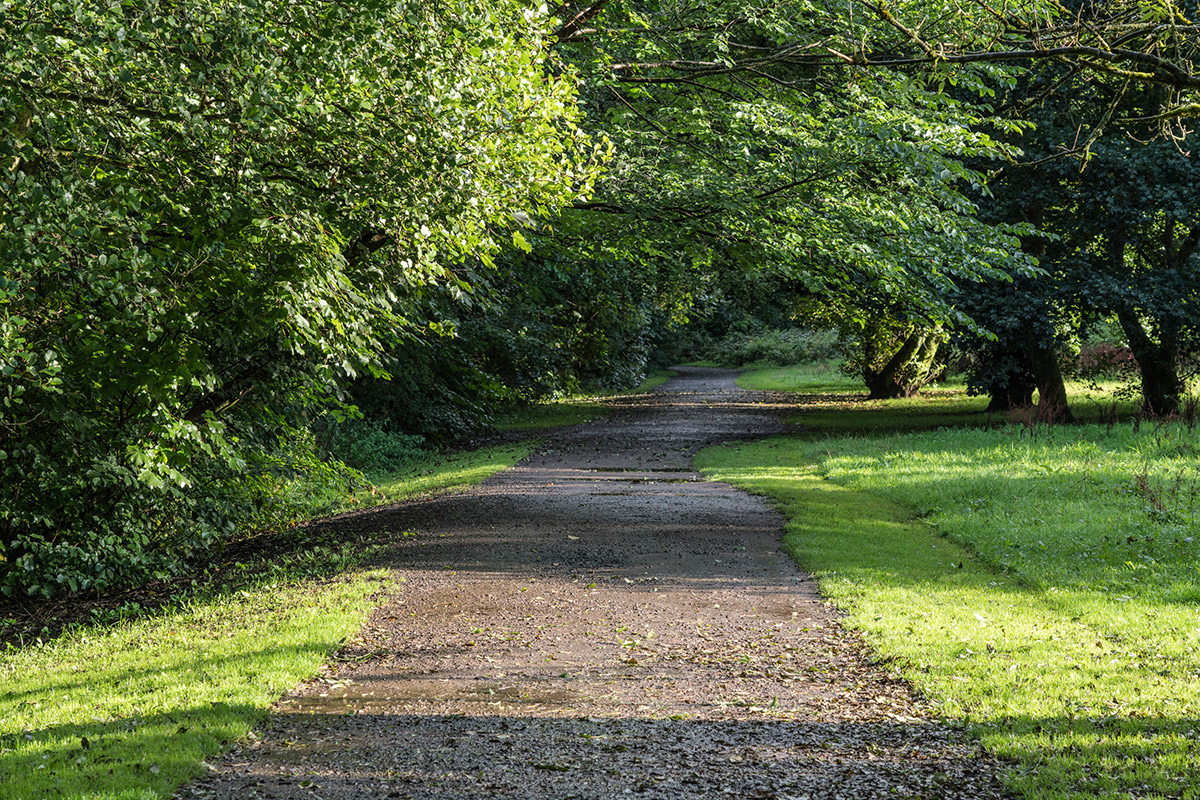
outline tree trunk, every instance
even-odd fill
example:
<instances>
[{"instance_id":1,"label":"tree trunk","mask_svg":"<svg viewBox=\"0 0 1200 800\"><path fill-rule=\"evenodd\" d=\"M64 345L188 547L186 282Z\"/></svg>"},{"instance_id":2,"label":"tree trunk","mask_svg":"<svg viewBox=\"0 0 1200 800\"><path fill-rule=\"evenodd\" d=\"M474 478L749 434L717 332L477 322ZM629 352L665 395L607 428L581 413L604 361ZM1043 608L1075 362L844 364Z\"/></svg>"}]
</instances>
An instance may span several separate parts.
<instances>
[{"instance_id":1,"label":"tree trunk","mask_svg":"<svg viewBox=\"0 0 1200 800\"><path fill-rule=\"evenodd\" d=\"M1027 341L1025 353L1039 397L1037 419L1042 422L1051 423L1075 422L1069 406L1063 379L1052 337L1047 341L1035 339L1031 336ZM1040 259L1045 257L1045 239L1040 234L1029 237L1022 237L1022 250ZM1041 199L1034 199L1025 207L1025 219L1040 230L1043 224L1044 208Z\"/></svg>"},{"instance_id":2,"label":"tree trunk","mask_svg":"<svg viewBox=\"0 0 1200 800\"><path fill-rule=\"evenodd\" d=\"M869 391L868 399L892 399L902 397L913 397L932 379L931 368L941 341L940 333L915 331L906 338L897 351L880 370L863 369L863 379Z\"/></svg>"},{"instance_id":3,"label":"tree trunk","mask_svg":"<svg viewBox=\"0 0 1200 800\"><path fill-rule=\"evenodd\" d=\"M1042 422L1051 423L1073 423L1075 419L1070 409L1056 350L1049 342L1031 341L1026 348L1026 352L1039 396L1037 408L1037 419Z\"/></svg>"},{"instance_id":4,"label":"tree trunk","mask_svg":"<svg viewBox=\"0 0 1200 800\"><path fill-rule=\"evenodd\" d=\"M1140 370L1143 396L1143 412L1155 416L1166 416L1178 412L1180 399L1185 391L1184 384L1178 373L1178 348L1165 336L1160 337L1163 341L1160 345L1153 342L1135 313L1129 308L1118 311L1118 319L1130 345L1131 350Z\"/></svg>"},{"instance_id":5,"label":"tree trunk","mask_svg":"<svg viewBox=\"0 0 1200 800\"><path fill-rule=\"evenodd\" d=\"M989 390L990 402L986 409L986 413L1004 413L1018 409L1031 407L1033 403L1033 394L1037 386L1024 376L1010 375L1004 385L994 383Z\"/></svg>"}]
</instances>

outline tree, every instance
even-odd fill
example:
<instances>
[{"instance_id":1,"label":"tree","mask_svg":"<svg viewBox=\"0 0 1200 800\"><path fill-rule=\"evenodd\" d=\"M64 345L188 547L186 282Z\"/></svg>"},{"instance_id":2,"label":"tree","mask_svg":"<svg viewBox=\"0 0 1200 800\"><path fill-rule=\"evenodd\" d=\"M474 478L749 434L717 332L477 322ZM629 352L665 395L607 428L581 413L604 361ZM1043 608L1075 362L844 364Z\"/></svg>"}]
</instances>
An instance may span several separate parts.
<instances>
[{"instance_id":1,"label":"tree","mask_svg":"<svg viewBox=\"0 0 1200 800\"><path fill-rule=\"evenodd\" d=\"M1113 136L1097 141L1080 190L1080 210L1089 215L1091 240L1083 244L1090 272L1076 279L1081 291L1101 299L1106 309L1115 314L1125 334L1141 374L1144 411L1157 416L1176 413L1185 392L1181 360L1183 353L1196 351L1194 332L1199 321L1197 280L1200 276L1200 205L1193 192L1200 175L1200 160L1162 142L1138 142L1130 136Z\"/></svg>"},{"instance_id":2,"label":"tree","mask_svg":"<svg viewBox=\"0 0 1200 800\"><path fill-rule=\"evenodd\" d=\"M239 493L243 474L280 447L279 424L337 395L341 380L375 369L383 338L406 324L395 304L399 287L438 282L460 294L515 225L514 217L539 218L586 193L595 163L586 137L573 125L575 86L571 73L549 74L544 63L546 20L521 2L381 3L365 0L340 3L204 0L183 5L15 0L0 15L0 264L0 365L6 377L0 420L0 466L6 497L0 505L0 588L42 594L105 585L121 571L145 570L144 551L186 529L194 546L229 529L221 498Z\"/></svg>"},{"instance_id":3,"label":"tree","mask_svg":"<svg viewBox=\"0 0 1200 800\"><path fill-rule=\"evenodd\" d=\"M943 368L936 361L939 348L946 337L942 330L883 316L871 315L862 327L852 326L843 328L843 347L848 354L842 369L845 373L860 375L869 391L868 399L892 399L902 397L912 397L941 374Z\"/></svg>"},{"instance_id":4,"label":"tree","mask_svg":"<svg viewBox=\"0 0 1200 800\"><path fill-rule=\"evenodd\" d=\"M1147 119L1157 115L1169 98L1163 91L1128 93L1124 87L1059 71L1032 77L1024 96L1042 97L1034 106L1023 111L1037 126L1016 142L1026 151L1025 162L1003 166L988 213L1004 222L1020 218L1037 226L1044 234L1025 238L1025 248L1038 257L1046 274L1039 278L1020 280L1016 292L997 286L967 292L971 306L981 309L980 323L1000 336L998 341L973 346L982 357L973 383L1000 389L1026 368L1055 408L1066 406L1055 352L1059 343L1094 320L1113 314L1124 329L1141 372L1145 412L1156 414L1173 413L1183 392L1181 361L1195 327L1196 248L1200 240L1200 208L1192 197L1199 163L1175 142L1158 138ZM1094 108L1108 108L1107 119L1095 120ZM1008 302L992 302L1007 293Z\"/></svg>"},{"instance_id":5,"label":"tree","mask_svg":"<svg viewBox=\"0 0 1200 800\"><path fill-rule=\"evenodd\" d=\"M1004 144L979 130L988 113L985 103L966 103L943 90L953 82L983 96L1008 79L1003 70L989 65L957 69L953 74L919 69L850 65L826 52L862 37L899 47L908 40L886 27L848 15L848 7L792 2L691 4L659 0L650 2L571 5L564 10L558 53L584 75L585 128L612 141L614 156L593 197L560 219L547 243L583 257L601 252L638 267L656 286L674 286L680 296L704 297L712 287L748 279L814 295L847 299L867 289L905 304L934 325L966 320L946 297L957 281L1028 268L1010 232L980 223L966 194L985 177L964 167L964 159L1003 155Z\"/></svg>"}]
</instances>

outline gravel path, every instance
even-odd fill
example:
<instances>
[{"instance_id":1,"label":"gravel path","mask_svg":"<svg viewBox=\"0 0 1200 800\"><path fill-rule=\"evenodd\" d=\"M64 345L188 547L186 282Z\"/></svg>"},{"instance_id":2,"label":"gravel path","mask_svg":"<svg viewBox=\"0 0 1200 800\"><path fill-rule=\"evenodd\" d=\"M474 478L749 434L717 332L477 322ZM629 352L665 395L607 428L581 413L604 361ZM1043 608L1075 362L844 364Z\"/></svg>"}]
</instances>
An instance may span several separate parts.
<instances>
[{"instance_id":1,"label":"gravel path","mask_svg":"<svg viewBox=\"0 0 1200 800\"><path fill-rule=\"evenodd\" d=\"M932 720L905 684L871 661L857 637L841 628L812 583L778 548L783 519L763 502L725 485L703 482L690 466L695 451L712 443L778 433L782 408L771 395L738 390L728 371L692 368L653 393L620 400L612 418L557 432L544 451L470 492L402 505L355 518L354 523L402 534L387 558L396 578L391 598L319 678L282 699L259 735L211 766L209 777L181 791L179 798L413 798L423 800L613 798L1000 798L995 764L957 733Z\"/></svg>"}]
</instances>

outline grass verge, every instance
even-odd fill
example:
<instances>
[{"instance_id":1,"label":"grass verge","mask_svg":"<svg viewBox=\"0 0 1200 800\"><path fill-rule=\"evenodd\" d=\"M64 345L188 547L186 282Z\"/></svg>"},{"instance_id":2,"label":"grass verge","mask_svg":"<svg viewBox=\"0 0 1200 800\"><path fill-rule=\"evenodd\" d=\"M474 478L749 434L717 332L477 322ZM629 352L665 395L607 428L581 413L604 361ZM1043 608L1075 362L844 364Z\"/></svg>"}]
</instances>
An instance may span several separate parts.
<instances>
[{"instance_id":1,"label":"grass verge","mask_svg":"<svg viewBox=\"0 0 1200 800\"><path fill-rule=\"evenodd\" d=\"M879 653L900 663L910 680L948 716L966 721L990 750L1014 762L1008 783L1022 796L1039 800L1200 797L1200 618L1199 472L1200 437L1183 426L1090 426L1045 429L1032 438L1021 428L959 430L817 439L783 438L701 452L697 462L708 476L772 498L788 518L785 545L801 566L817 574L823 592L848 612L848 624L863 631Z\"/></svg>"},{"instance_id":2,"label":"grass verge","mask_svg":"<svg viewBox=\"0 0 1200 800\"><path fill-rule=\"evenodd\" d=\"M985 411L988 401L987 397L968 397L962 387L956 384L925 389L918 397L887 400L868 400L861 380L842 374L835 362L754 369L740 375L737 382L742 388L797 393L797 412L786 421L817 431L871 432L917 430L940 427L982 426L1006 424L1009 419L1003 415L989 414Z\"/></svg>"},{"instance_id":3,"label":"grass verge","mask_svg":"<svg viewBox=\"0 0 1200 800\"><path fill-rule=\"evenodd\" d=\"M478 484L495 473L511 467L528 455L537 443L533 441L525 441L436 457L420 461L395 472L371 476L382 502L396 502L417 496L448 491Z\"/></svg>"},{"instance_id":4,"label":"grass verge","mask_svg":"<svg viewBox=\"0 0 1200 800\"><path fill-rule=\"evenodd\" d=\"M925 388L918 397L869 401L861 380L840 373L835 362L826 363L752 368L738 377L738 385L746 389L795 393L797 412L786 420L822 435L832 432L877 433L926 430L942 427L1001 427L1011 423L1029 428L1038 426L1033 408L1011 413L987 413L988 397L968 396L960 379L953 379L935 387ZM1072 410L1079 420L1094 422L1131 419L1139 413L1137 398L1124 391L1117 381L1096 384L1076 381L1066 384Z\"/></svg>"},{"instance_id":5,"label":"grass verge","mask_svg":"<svg viewBox=\"0 0 1200 800\"><path fill-rule=\"evenodd\" d=\"M242 578L221 588L202 589L150 614L113 623L77 624L56 638L0 653L0 792L6 800L38 800L52 797L95 800L153 800L168 797L183 783L201 774L203 760L249 734L280 695L314 674L330 653L361 626L381 591L390 588L387 573L360 566L372 550L361 543L317 539L290 553L246 554ZM380 481L388 500L460 487L479 481L522 458L532 446L525 443L437 459Z\"/></svg>"}]
</instances>

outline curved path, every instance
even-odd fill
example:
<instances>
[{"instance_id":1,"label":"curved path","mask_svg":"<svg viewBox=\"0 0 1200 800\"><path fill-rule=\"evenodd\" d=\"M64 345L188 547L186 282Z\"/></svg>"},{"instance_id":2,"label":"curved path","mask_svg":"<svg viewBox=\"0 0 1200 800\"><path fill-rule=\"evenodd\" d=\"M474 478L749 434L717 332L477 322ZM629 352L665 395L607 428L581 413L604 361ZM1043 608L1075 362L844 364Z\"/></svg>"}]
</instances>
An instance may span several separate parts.
<instances>
[{"instance_id":1,"label":"curved path","mask_svg":"<svg viewBox=\"0 0 1200 800\"><path fill-rule=\"evenodd\" d=\"M999 798L994 763L928 717L904 684L871 663L856 637L841 628L810 580L779 548L783 519L763 502L723 484L705 482L689 466L695 451L709 444L779 432L782 410L769 395L737 390L730 371L683 368L682 375L650 394L620 399L611 418L558 432L542 452L470 492L397 506L364 516L362 522L400 536L388 557L397 589L324 676L282 699L258 741L240 746L181 798L543 798L746 798Z\"/></svg>"}]
</instances>

